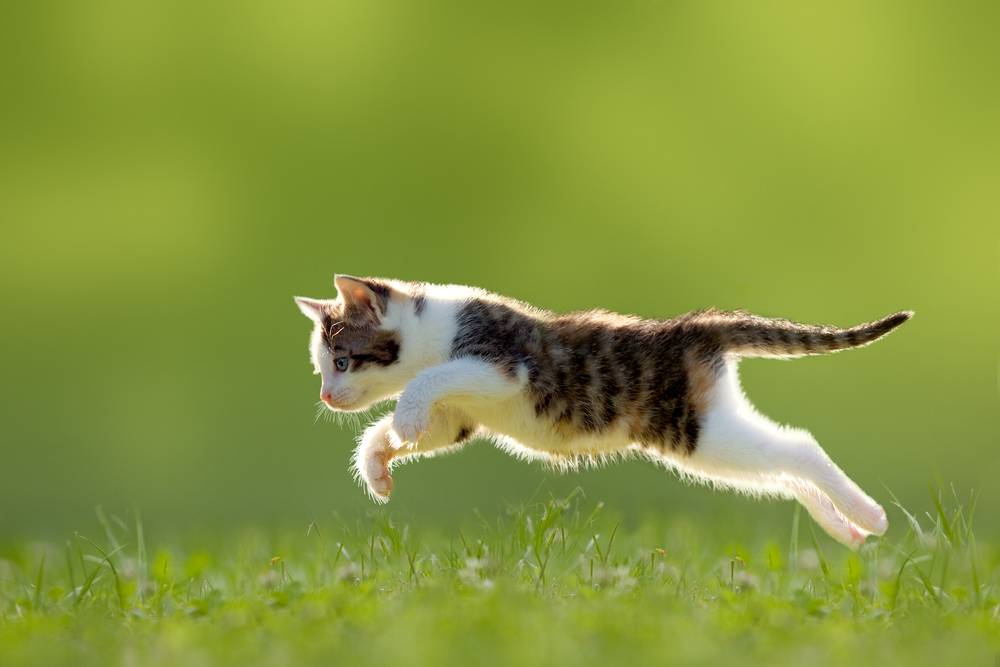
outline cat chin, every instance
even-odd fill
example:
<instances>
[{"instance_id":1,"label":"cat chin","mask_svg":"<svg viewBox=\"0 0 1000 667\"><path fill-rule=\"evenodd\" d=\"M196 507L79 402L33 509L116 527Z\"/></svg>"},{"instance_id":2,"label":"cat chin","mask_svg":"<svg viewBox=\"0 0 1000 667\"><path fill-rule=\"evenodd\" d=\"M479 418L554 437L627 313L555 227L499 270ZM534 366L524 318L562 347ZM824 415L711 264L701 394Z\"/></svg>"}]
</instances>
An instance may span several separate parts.
<instances>
[{"instance_id":1,"label":"cat chin","mask_svg":"<svg viewBox=\"0 0 1000 667\"><path fill-rule=\"evenodd\" d=\"M339 404L335 406L328 404L326 404L327 409L336 413L348 413L361 412L365 410L369 407L369 404L363 403L355 403L347 405L341 405Z\"/></svg>"},{"instance_id":2,"label":"cat chin","mask_svg":"<svg viewBox=\"0 0 1000 667\"><path fill-rule=\"evenodd\" d=\"M350 403L333 405L325 404L330 411L338 413L353 413L364 412L368 410L383 399L370 400L363 392L357 399Z\"/></svg>"}]
</instances>

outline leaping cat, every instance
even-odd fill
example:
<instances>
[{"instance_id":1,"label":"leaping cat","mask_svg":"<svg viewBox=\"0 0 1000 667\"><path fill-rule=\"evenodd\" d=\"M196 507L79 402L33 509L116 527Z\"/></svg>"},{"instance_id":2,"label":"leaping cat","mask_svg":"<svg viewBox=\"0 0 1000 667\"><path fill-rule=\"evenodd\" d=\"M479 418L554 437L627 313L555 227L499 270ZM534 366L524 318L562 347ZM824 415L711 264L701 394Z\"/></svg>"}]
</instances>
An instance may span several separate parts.
<instances>
[{"instance_id":1,"label":"leaping cat","mask_svg":"<svg viewBox=\"0 0 1000 667\"><path fill-rule=\"evenodd\" d=\"M808 431L781 426L757 412L744 395L736 368L740 357L784 358L832 352L867 345L908 320L913 312L900 312L871 323L840 329L709 309L666 320L649 320L597 310L559 315L476 288L337 275L335 300L295 299L301 311L315 323L309 348L315 371L322 377L321 400L333 411L356 412L386 399L399 398L395 410L366 427L354 455L354 470L376 502L387 502L393 487L391 471L395 463L459 449L472 438L490 438L503 449L523 459L542 459L562 469L609 460L628 454L642 455L677 471L685 477L748 493L797 499L824 530L840 543L855 549L870 535L882 535L889 526L884 509L864 492L832 461Z\"/></svg>"}]
</instances>

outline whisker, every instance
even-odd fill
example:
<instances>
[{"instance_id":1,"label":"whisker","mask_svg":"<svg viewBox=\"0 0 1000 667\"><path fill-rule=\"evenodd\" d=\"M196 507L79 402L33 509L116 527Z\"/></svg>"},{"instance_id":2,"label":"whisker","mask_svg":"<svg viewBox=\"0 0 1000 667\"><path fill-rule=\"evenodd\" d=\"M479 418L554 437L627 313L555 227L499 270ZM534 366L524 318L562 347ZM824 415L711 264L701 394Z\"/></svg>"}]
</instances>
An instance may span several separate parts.
<instances>
[{"instance_id":1,"label":"whisker","mask_svg":"<svg viewBox=\"0 0 1000 667\"><path fill-rule=\"evenodd\" d=\"M379 400L363 410L351 412L329 410L325 403L317 400L314 420L314 424L321 421L330 422L342 427L349 427L356 431L360 431L363 427L382 416L385 408L395 401L392 397Z\"/></svg>"}]
</instances>

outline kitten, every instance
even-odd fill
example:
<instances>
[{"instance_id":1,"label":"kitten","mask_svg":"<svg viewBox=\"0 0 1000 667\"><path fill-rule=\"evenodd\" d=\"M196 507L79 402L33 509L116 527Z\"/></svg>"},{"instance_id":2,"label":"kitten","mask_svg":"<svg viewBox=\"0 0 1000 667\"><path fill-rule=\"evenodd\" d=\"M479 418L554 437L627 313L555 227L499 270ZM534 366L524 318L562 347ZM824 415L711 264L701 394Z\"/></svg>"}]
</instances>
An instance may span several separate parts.
<instances>
[{"instance_id":1,"label":"kitten","mask_svg":"<svg viewBox=\"0 0 1000 667\"><path fill-rule=\"evenodd\" d=\"M741 356L783 358L826 353L867 345L911 318L912 312L899 312L877 321L845 329L808 325L713 309L689 313L667 321L648 320L597 310L559 316L476 288L336 276L337 300L295 299L301 311L314 322L310 348L313 366L322 378L321 399L332 411L356 412L397 396L396 410L366 428L354 455L354 470L376 502L387 502L394 484L390 472L395 463L459 449L472 438L487 437L508 452L524 459L542 459L564 469L636 453L678 471L682 476L754 495L772 495L797 499L824 530L841 543L855 549L870 535L882 535L888 527L885 511L837 467L808 431L780 426L758 413L743 395L736 371Z\"/></svg>"}]
</instances>

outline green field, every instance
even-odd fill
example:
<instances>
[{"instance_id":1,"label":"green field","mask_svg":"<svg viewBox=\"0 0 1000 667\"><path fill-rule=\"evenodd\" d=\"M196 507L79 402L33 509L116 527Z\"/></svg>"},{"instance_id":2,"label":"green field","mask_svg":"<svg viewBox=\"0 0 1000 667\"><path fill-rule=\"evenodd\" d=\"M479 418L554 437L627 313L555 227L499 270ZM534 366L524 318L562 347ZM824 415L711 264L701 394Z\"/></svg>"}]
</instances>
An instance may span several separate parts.
<instances>
[{"instance_id":1,"label":"green field","mask_svg":"<svg viewBox=\"0 0 1000 667\"><path fill-rule=\"evenodd\" d=\"M973 527L976 502L935 494L936 516L915 517L898 508L892 514L908 526L898 537L867 544L856 554L818 543L813 527L793 512L787 542L721 545L711 526L651 523L626 532L604 507L576 495L509 509L498 517L470 516L473 525L452 535L423 535L380 511L358 521L316 520L301 533L282 536L254 532L187 551L145 539L146 526L98 513L103 530L91 536L76 535L63 545L26 544L5 554L0 604L0 653L8 665L178 665L431 664L444 665L659 664L665 657L688 664L861 665L990 665L1000 652L1000 553L991 545L977 544Z\"/></svg>"}]
</instances>

